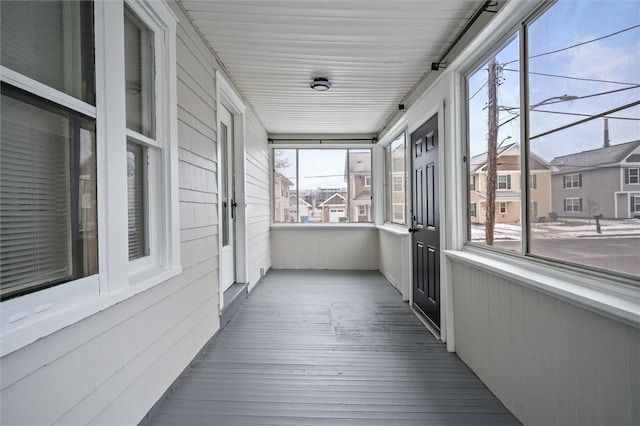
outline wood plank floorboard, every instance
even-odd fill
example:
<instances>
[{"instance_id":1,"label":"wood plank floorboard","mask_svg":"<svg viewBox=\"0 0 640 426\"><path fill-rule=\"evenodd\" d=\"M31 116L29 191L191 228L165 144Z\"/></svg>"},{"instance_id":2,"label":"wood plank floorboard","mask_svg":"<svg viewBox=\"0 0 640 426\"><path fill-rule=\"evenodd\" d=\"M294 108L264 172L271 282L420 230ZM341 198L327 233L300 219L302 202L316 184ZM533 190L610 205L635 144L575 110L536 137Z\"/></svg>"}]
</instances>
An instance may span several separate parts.
<instances>
[{"instance_id":1,"label":"wood plank floorboard","mask_svg":"<svg viewBox=\"0 0 640 426\"><path fill-rule=\"evenodd\" d=\"M249 296L227 325L209 345L198 360L186 372L178 387L164 400L156 414L148 421L152 425L501 425L520 425L518 421L457 356L446 352L445 346L430 334L393 287L377 272L353 271L271 271Z\"/></svg>"}]
</instances>

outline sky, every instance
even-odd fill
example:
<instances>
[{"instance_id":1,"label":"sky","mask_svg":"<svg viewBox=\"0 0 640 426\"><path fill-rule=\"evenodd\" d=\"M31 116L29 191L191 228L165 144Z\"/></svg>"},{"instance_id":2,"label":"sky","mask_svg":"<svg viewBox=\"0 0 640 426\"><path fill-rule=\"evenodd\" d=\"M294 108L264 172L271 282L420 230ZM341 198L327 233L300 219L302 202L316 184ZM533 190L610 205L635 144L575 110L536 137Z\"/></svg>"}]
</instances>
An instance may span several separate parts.
<instances>
[{"instance_id":1,"label":"sky","mask_svg":"<svg viewBox=\"0 0 640 426\"><path fill-rule=\"evenodd\" d=\"M584 1L560 0L529 26L529 69L530 73L529 86L531 113L531 151L549 161L557 156L598 148L603 145L604 119L600 118L537 138L539 134L587 118L581 115L592 116L640 100L640 2L633 0ZM504 143L520 142L520 118L507 121L519 114L519 80L518 41L517 36L495 56L503 69L498 91L498 104L501 108L500 123L506 123L499 128L498 143L509 137ZM470 101L470 150L472 155L486 151L486 138L487 68L485 63L469 78L469 94L473 96ZM609 137L612 145L640 139L640 106L634 106L609 115ZM574 100L552 103L548 99L564 95L578 97ZM587 41L603 38L593 42Z\"/></svg>"}]
</instances>

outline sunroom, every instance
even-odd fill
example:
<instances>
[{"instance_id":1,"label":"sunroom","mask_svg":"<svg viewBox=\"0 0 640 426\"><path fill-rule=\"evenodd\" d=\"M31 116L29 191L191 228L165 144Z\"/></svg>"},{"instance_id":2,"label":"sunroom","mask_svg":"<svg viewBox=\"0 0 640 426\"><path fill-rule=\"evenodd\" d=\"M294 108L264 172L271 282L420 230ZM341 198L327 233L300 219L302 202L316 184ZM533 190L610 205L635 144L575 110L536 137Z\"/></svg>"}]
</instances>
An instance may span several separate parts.
<instances>
[{"instance_id":1,"label":"sunroom","mask_svg":"<svg viewBox=\"0 0 640 426\"><path fill-rule=\"evenodd\" d=\"M308 0L1 1L0 286L0 424L640 424L640 3L625 1L481 1L347 0L319 3Z\"/></svg>"}]
</instances>

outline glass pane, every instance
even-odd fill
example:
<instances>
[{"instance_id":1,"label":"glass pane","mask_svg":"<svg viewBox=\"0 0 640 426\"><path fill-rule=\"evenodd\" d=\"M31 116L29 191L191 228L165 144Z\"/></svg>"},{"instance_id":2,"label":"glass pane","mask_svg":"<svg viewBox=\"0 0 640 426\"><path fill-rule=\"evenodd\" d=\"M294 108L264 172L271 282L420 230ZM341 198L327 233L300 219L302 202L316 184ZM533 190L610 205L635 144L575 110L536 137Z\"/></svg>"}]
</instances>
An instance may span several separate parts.
<instances>
[{"instance_id":1,"label":"glass pane","mask_svg":"<svg viewBox=\"0 0 640 426\"><path fill-rule=\"evenodd\" d=\"M124 21L125 35L125 68L126 102L126 119L128 128L151 138L155 138L155 73L154 34L135 14L130 8L125 5Z\"/></svg>"},{"instance_id":2,"label":"glass pane","mask_svg":"<svg viewBox=\"0 0 640 426\"><path fill-rule=\"evenodd\" d=\"M306 201L297 199L296 149L274 149L274 188L273 192L274 198L274 223L297 222L310 222L314 212L313 206ZM300 206L300 215L298 215L298 206Z\"/></svg>"},{"instance_id":3,"label":"glass pane","mask_svg":"<svg viewBox=\"0 0 640 426\"><path fill-rule=\"evenodd\" d=\"M349 222L372 222L372 198L371 149L349 149L349 191L350 213Z\"/></svg>"},{"instance_id":4,"label":"glass pane","mask_svg":"<svg viewBox=\"0 0 640 426\"><path fill-rule=\"evenodd\" d=\"M95 84L93 6L92 2L70 1L1 1L1 36L0 61L2 65L28 77L89 103L95 106Z\"/></svg>"},{"instance_id":5,"label":"glass pane","mask_svg":"<svg viewBox=\"0 0 640 426\"><path fill-rule=\"evenodd\" d=\"M129 252L129 260L137 259L149 255L148 239L147 206L147 191L146 187L147 177L147 148L129 140L127 147L127 177L128 199L128 230Z\"/></svg>"},{"instance_id":6,"label":"glass pane","mask_svg":"<svg viewBox=\"0 0 640 426\"><path fill-rule=\"evenodd\" d=\"M400 224L406 224L405 214L406 196L406 172L405 170L406 156L405 134L403 133L388 146L388 178L389 182L388 195L388 211L393 213L387 220Z\"/></svg>"},{"instance_id":7,"label":"glass pane","mask_svg":"<svg viewBox=\"0 0 640 426\"><path fill-rule=\"evenodd\" d=\"M96 274L98 270L98 237L97 214L97 181L96 158L96 145L95 124L91 122L82 122L79 131L80 148L79 153L78 199L79 215L78 221L79 225L78 239L81 246L84 272L85 276Z\"/></svg>"},{"instance_id":8,"label":"glass pane","mask_svg":"<svg viewBox=\"0 0 640 426\"><path fill-rule=\"evenodd\" d=\"M299 171L298 175L299 189L299 198L312 207L307 209L309 213L309 222L330 223L347 222L347 186L348 178L346 174L347 162L347 149L302 149L298 151L299 161Z\"/></svg>"},{"instance_id":9,"label":"glass pane","mask_svg":"<svg viewBox=\"0 0 640 426\"><path fill-rule=\"evenodd\" d=\"M535 176L535 189L531 181L529 209L531 233L530 252L539 256L631 274L640 275L640 260L638 240L640 233L640 215L635 202L640 195L640 186L634 173L640 166L640 106L634 105L640 98L640 56L629 52L637 52L640 45L640 3L600 1L578 2L560 0L531 25L528 30L530 43L529 61L530 113L530 180Z\"/></svg>"},{"instance_id":10,"label":"glass pane","mask_svg":"<svg viewBox=\"0 0 640 426\"><path fill-rule=\"evenodd\" d=\"M229 245L230 229L229 230L230 220L231 202L229 194L229 164L228 129L226 125L220 122L220 147L221 157L220 161L221 197L222 207L221 205L222 235L222 246L225 247Z\"/></svg>"},{"instance_id":11,"label":"glass pane","mask_svg":"<svg viewBox=\"0 0 640 426\"><path fill-rule=\"evenodd\" d=\"M515 37L468 78L468 133L470 158L469 165L469 184L468 188L470 241L521 252L522 225L521 218L520 154L520 126L519 107L520 101L518 47L518 38Z\"/></svg>"},{"instance_id":12,"label":"glass pane","mask_svg":"<svg viewBox=\"0 0 640 426\"><path fill-rule=\"evenodd\" d=\"M96 273L98 269L97 259L96 180L95 136L94 123L80 119L15 89L3 87L1 107L0 172L0 298L4 299Z\"/></svg>"}]
</instances>

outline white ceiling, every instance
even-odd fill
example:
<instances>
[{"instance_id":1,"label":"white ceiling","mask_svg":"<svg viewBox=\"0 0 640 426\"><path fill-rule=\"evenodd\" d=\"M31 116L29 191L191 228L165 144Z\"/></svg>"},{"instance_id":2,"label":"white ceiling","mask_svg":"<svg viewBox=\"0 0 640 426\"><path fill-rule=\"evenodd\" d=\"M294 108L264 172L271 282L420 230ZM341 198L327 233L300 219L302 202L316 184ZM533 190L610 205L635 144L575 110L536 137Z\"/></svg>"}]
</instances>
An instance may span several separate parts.
<instances>
[{"instance_id":1,"label":"white ceiling","mask_svg":"<svg viewBox=\"0 0 640 426\"><path fill-rule=\"evenodd\" d=\"M208 0L204 1L182 1L184 8L223 63L235 84L252 105L269 133L290 134L337 134L374 133L380 130L387 118L411 89L430 69L430 63L436 61L483 2L468 0L239 0ZM334 85L328 92L315 92L308 87L314 77L328 77Z\"/></svg>"}]
</instances>

